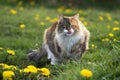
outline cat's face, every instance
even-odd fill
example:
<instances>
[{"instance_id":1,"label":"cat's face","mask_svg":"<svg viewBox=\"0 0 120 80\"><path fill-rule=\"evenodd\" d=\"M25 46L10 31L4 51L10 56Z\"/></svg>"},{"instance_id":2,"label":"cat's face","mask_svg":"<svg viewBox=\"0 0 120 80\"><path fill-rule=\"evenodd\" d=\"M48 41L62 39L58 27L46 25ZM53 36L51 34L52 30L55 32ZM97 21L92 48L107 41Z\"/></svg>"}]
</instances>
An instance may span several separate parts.
<instances>
[{"instance_id":1,"label":"cat's face","mask_svg":"<svg viewBox=\"0 0 120 80\"><path fill-rule=\"evenodd\" d=\"M60 17L59 15L59 18L57 26L57 32L60 34L62 34L66 36L71 36L78 33L76 32L79 32L80 28L78 25L79 16L77 13L77 15L70 17L66 17L61 15Z\"/></svg>"}]
</instances>

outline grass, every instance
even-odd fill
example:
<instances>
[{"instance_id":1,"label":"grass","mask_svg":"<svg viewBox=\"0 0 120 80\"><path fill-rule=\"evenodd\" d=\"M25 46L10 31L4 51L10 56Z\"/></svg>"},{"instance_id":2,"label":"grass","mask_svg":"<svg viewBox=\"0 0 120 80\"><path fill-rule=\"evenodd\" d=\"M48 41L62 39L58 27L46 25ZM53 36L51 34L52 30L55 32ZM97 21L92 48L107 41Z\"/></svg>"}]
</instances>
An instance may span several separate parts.
<instances>
[{"instance_id":1,"label":"grass","mask_svg":"<svg viewBox=\"0 0 120 80\"><path fill-rule=\"evenodd\" d=\"M114 27L118 27L120 29L120 17L119 19L120 10L116 8L117 9L111 10L104 10L96 8L89 8L85 9L73 8L71 9L65 8L60 12L57 10L63 8L48 8L44 6L30 6L16 7L16 5L13 6L7 3L2 4L1 2L0 7L0 47L4 49L0 52L0 63L5 63L10 65L14 65L20 68L24 68L29 65L34 65L38 67L45 67L49 69L51 71L50 80L85 80L87 79L82 76L80 75L80 71L83 69L88 69L93 72L93 76L90 78L86 78L90 80L119 80L120 78L120 61L119 63L120 57L120 38L119 33L120 35L120 30L117 31L113 30ZM40 61L36 63L34 62L30 62L27 58L27 51L30 49L36 49L40 47L43 41L43 36L44 30L50 26L51 26L52 22L56 20L54 19L57 18L59 14L63 14L67 16L71 16L72 15L76 13L80 13L80 18L82 21L84 23L91 33L90 44L90 50L85 54L83 56L81 60L77 62L75 61L69 61L63 65L61 65L51 66L48 61ZM9 49L16 51L14 56L9 56L8 58L6 51ZM9 10L13 9L18 12L16 13L18 14L11 14ZM22 25L23 23L26 27L24 29L20 28L21 23ZM21 77L15 76L19 78L15 78L17 80L24 80L24 78L20 78ZM109 32L115 35L113 37L109 36ZM50 20L46 20L46 16L47 18L48 16L52 18ZM31 77L34 79L27 79L30 80L36 80L36 78ZM113 18L110 20L107 18L109 17ZM100 17L104 18L103 19L103 20L99 18ZM105 39L107 38L108 40Z\"/></svg>"}]
</instances>

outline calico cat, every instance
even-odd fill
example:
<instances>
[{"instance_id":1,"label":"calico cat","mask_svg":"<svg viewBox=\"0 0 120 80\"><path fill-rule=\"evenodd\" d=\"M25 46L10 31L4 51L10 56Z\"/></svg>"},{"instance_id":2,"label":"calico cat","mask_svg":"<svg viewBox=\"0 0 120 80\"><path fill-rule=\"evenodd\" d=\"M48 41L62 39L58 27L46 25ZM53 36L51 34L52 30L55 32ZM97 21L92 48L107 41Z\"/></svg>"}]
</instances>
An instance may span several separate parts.
<instances>
[{"instance_id":1,"label":"calico cat","mask_svg":"<svg viewBox=\"0 0 120 80\"><path fill-rule=\"evenodd\" d=\"M76 15L69 17L61 15L59 16L58 21L53 24L52 26L45 30L44 34L43 43L42 47L41 48L37 50L33 50L28 53L28 57L30 60L37 61L37 60L42 58L46 56L47 56L47 58L51 60L51 64L53 65L57 64L62 63L66 60L71 59L75 60L80 59L83 53L88 49L90 33L82 23L83 22L79 21L79 14L76 14Z\"/></svg>"}]
</instances>

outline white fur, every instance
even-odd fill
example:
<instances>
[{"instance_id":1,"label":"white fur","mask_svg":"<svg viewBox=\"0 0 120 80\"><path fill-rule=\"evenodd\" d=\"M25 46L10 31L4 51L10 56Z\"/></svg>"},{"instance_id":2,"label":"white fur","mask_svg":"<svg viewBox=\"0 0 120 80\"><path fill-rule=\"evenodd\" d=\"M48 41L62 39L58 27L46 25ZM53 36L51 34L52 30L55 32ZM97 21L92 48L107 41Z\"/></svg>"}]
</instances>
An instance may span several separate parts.
<instances>
[{"instance_id":1,"label":"white fur","mask_svg":"<svg viewBox=\"0 0 120 80\"><path fill-rule=\"evenodd\" d=\"M56 38L59 45L62 49L63 50L67 52L68 54L70 50L71 50L72 46L76 44L79 40L83 38L83 34L82 33L76 34L72 36L73 35L69 36L65 36L65 34L63 33L59 34L58 32L55 37Z\"/></svg>"},{"instance_id":2,"label":"white fur","mask_svg":"<svg viewBox=\"0 0 120 80\"><path fill-rule=\"evenodd\" d=\"M46 43L45 48L46 50L48 55L48 59L51 59L51 64L54 65L58 62L55 61L57 61L54 55L49 48L49 47Z\"/></svg>"}]
</instances>

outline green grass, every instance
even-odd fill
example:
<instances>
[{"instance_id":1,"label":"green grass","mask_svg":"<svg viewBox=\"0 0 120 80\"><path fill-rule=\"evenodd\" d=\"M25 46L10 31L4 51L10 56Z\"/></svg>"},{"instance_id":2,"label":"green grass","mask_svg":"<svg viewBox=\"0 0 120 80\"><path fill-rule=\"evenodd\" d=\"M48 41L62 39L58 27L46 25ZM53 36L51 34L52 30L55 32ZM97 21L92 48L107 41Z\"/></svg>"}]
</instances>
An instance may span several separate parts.
<instances>
[{"instance_id":1,"label":"green grass","mask_svg":"<svg viewBox=\"0 0 120 80\"><path fill-rule=\"evenodd\" d=\"M80 71L83 69L88 69L92 71L93 72L93 76L88 79L93 80L119 80L120 78L120 30L116 31L112 31L113 27L119 27L120 29L120 18L119 13L120 15L120 10L116 8L117 9L111 10L104 10L96 8L92 8L82 9L75 8L69 9L72 11L67 13L64 11L68 10L65 8L61 13L56 10L59 8L49 8L42 6L37 6L33 7L29 6L24 6L24 10L22 12L18 7L7 4L2 4L1 2L0 7L0 45L3 49L3 51L0 51L0 63L5 63L11 65L15 65L19 67L19 68L23 68L29 65L34 65L38 67L46 67L51 70L50 80L85 80L87 79L80 75ZM48 16L50 16L53 20L53 18L57 18L59 14L63 14L67 16L70 16L76 13L80 13L80 17L84 17L84 18L83 22L87 21L88 25L86 25L86 26L91 33L90 42L90 49L87 53L83 55L82 59L77 62L73 61L69 61L63 65L61 65L51 66L48 62L43 60L42 62L40 61L36 63L34 62L30 62L27 58L27 51L30 49L36 49L40 47L43 41L43 34L45 29L49 27L52 23L44 19ZM6 57L7 55L6 50L9 50L7 49L11 49L15 51L15 56L10 56L7 60ZM18 13L14 15L10 14L11 9L15 9ZM108 21L106 14L109 13L112 18L112 20ZM23 29L19 28L20 24L24 24L27 26ZM104 42L101 40L105 38L109 38L109 42ZM113 32L114 36L115 37L109 37L108 34ZM102 16L104 19L103 21L99 20L98 16ZM34 19L36 15L39 15L39 19L37 20ZM43 26L40 25L40 22L44 22L45 25ZM119 22L119 24L114 24L114 20ZM25 79L17 78L15 79L19 80L23 80ZM91 46L93 43L96 47L95 48ZM110 28L105 27L110 24ZM113 41L113 39L117 39L117 41Z\"/></svg>"}]
</instances>

